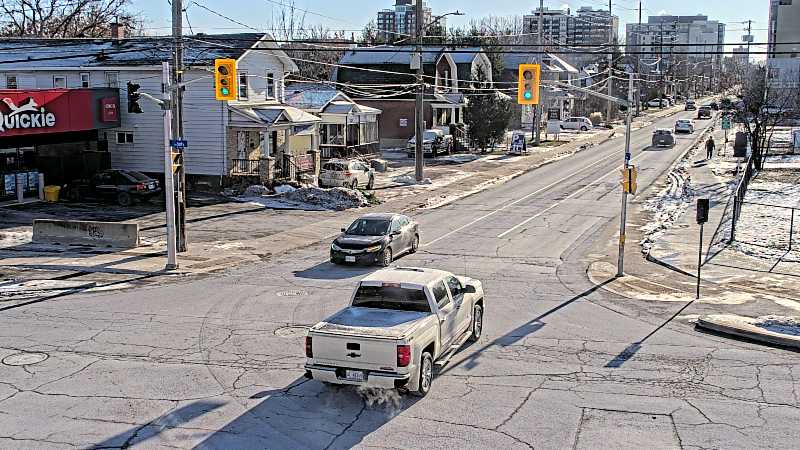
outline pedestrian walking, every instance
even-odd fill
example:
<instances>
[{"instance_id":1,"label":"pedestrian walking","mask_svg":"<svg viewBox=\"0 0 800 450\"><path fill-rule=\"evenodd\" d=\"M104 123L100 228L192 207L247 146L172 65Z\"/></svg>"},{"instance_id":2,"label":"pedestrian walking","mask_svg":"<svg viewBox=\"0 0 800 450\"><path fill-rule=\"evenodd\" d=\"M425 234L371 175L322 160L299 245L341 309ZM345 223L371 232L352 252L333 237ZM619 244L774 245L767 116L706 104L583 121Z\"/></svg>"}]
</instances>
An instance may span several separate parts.
<instances>
[{"instance_id":1,"label":"pedestrian walking","mask_svg":"<svg viewBox=\"0 0 800 450\"><path fill-rule=\"evenodd\" d=\"M706 142L707 158L709 160L713 158L713 154L715 149L715 143L713 137L710 136Z\"/></svg>"}]
</instances>

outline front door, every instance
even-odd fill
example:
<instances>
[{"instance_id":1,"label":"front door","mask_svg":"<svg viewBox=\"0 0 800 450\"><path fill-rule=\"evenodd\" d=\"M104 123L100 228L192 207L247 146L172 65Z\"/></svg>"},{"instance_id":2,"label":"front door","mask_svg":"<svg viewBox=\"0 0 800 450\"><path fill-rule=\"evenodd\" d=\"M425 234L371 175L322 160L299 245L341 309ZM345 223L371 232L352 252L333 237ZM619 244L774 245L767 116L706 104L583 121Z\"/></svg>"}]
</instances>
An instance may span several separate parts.
<instances>
[{"instance_id":1,"label":"front door","mask_svg":"<svg viewBox=\"0 0 800 450\"><path fill-rule=\"evenodd\" d=\"M471 305L466 303L464 289L459 280L452 276L448 276L445 280L453 300L453 303L456 309L456 320L457 324L456 329L456 333L459 335L465 331L470 325L471 315L472 317Z\"/></svg>"}]
</instances>

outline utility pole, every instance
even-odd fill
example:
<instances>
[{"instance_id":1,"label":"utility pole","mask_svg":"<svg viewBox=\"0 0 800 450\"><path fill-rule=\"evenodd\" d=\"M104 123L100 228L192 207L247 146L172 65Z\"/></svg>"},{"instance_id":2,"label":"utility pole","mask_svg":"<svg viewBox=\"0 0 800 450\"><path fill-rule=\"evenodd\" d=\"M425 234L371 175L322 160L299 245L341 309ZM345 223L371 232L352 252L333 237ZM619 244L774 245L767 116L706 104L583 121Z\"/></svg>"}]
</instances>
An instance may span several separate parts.
<instances>
[{"instance_id":1,"label":"utility pole","mask_svg":"<svg viewBox=\"0 0 800 450\"><path fill-rule=\"evenodd\" d=\"M184 136L183 119L183 107L182 103L183 97L182 87L183 69L182 15L182 0L172 0L172 26L173 52L172 85L175 89L172 96L172 140L182 140ZM177 252L187 252L186 227L186 193L185 170L185 159L181 155L177 176L177 186L175 202L176 206L177 240Z\"/></svg>"},{"instance_id":2,"label":"utility pole","mask_svg":"<svg viewBox=\"0 0 800 450\"><path fill-rule=\"evenodd\" d=\"M626 238L626 232L628 193L623 189L622 198L619 244L618 265L617 277L624 277L624 257ZM623 168L628 170L632 157L630 148L631 134L632 110L634 79L633 74L629 73L629 78L628 103L626 119L626 139L624 161Z\"/></svg>"},{"instance_id":3,"label":"utility pole","mask_svg":"<svg viewBox=\"0 0 800 450\"><path fill-rule=\"evenodd\" d=\"M641 44L642 40L642 31L641 27L642 23L642 3L643 2L639 1L638 14L638 27L637 29L638 33L636 38L638 46L637 47L637 52L640 53L642 48ZM640 80L637 84L637 89L635 103L636 101L636 115L639 116L641 109L641 94L640 90L641 82ZM637 54L637 71L638 77L641 81L642 76L641 69L641 54Z\"/></svg>"},{"instance_id":4,"label":"utility pole","mask_svg":"<svg viewBox=\"0 0 800 450\"><path fill-rule=\"evenodd\" d=\"M751 32L752 20L748 20L748 25L747 46L747 61L749 65L750 57L750 45L752 40L751 37Z\"/></svg>"},{"instance_id":5,"label":"utility pole","mask_svg":"<svg viewBox=\"0 0 800 450\"><path fill-rule=\"evenodd\" d=\"M172 164L172 149L170 140L172 136L172 89L170 81L170 67L168 62L162 62L162 88L165 100L161 105L164 112L163 126L164 130L165 159L164 174L165 180L164 187L166 203L167 259L165 270L176 270L178 266L176 254L176 227L174 187L174 176Z\"/></svg>"},{"instance_id":6,"label":"utility pole","mask_svg":"<svg viewBox=\"0 0 800 450\"><path fill-rule=\"evenodd\" d=\"M664 95L664 73L663 66L664 68L663 53L663 22L659 22L660 30L659 37L660 35L659 58L658 65L660 78L659 89L659 103L660 107L663 106L662 100Z\"/></svg>"},{"instance_id":7,"label":"utility pole","mask_svg":"<svg viewBox=\"0 0 800 450\"><path fill-rule=\"evenodd\" d=\"M539 104L533 106L534 109L532 129L533 137L533 145L537 147L540 145L541 141L541 126L540 128L542 111L541 102L542 97L541 94L541 85L539 88ZM538 19L537 46L537 51L538 51L536 59L537 63L541 64L542 60L543 42L543 18L544 0L540 0L539 14Z\"/></svg>"},{"instance_id":8,"label":"utility pole","mask_svg":"<svg viewBox=\"0 0 800 450\"><path fill-rule=\"evenodd\" d=\"M612 10L612 0L609 0L608 4L609 20L609 44L610 48L608 56L608 68L607 91L607 96L612 96L613 82L613 48L615 48L614 33ZM611 123L612 107L612 103L609 99L607 103L606 123Z\"/></svg>"},{"instance_id":9,"label":"utility pole","mask_svg":"<svg viewBox=\"0 0 800 450\"><path fill-rule=\"evenodd\" d=\"M424 86L422 49L424 24L424 17L423 0L416 0L415 11L416 47L417 69L416 73L417 83L417 90L415 106L415 178L417 182L421 182L424 178L424 149L423 145L424 133Z\"/></svg>"}]
</instances>

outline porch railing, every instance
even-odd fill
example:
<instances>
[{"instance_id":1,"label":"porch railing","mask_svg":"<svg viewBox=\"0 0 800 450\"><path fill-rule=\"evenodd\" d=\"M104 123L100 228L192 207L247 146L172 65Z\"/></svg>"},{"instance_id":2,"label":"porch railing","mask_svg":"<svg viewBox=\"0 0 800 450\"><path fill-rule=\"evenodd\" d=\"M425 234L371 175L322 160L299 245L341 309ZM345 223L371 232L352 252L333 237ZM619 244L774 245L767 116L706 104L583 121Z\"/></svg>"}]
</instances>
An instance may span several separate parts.
<instances>
[{"instance_id":1,"label":"porch railing","mask_svg":"<svg viewBox=\"0 0 800 450\"><path fill-rule=\"evenodd\" d=\"M232 159L231 175L259 175L260 169L260 160L238 159Z\"/></svg>"}]
</instances>

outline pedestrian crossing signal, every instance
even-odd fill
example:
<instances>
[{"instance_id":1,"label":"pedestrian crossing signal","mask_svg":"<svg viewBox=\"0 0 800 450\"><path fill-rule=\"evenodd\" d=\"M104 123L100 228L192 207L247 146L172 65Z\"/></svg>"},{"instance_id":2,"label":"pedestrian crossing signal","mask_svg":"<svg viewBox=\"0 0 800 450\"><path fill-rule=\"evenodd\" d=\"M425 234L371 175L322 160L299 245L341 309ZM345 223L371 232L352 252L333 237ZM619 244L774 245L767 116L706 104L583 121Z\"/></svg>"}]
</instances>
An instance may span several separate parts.
<instances>
[{"instance_id":1,"label":"pedestrian crossing signal","mask_svg":"<svg viewBox=\"0 0 800 450\"><path fill-rule=\"evenodd\" d=\"M222 101L229 100L236 100L237 98L235 87L236 77L236 61L233 59L215 59L215 98Z\"/></svg>"},{"instance_id":2,"label":"pedestrian crossing signal","mask_svg":"<svg viewBox=\"0 0 800 450\"><path fill-rule=\"evenodd\" d=\"M518 94L517 103L521 105L539 105L539 93L541 69L539 64L520 64L518 78Z\"/></svg>"}]
</instances>

